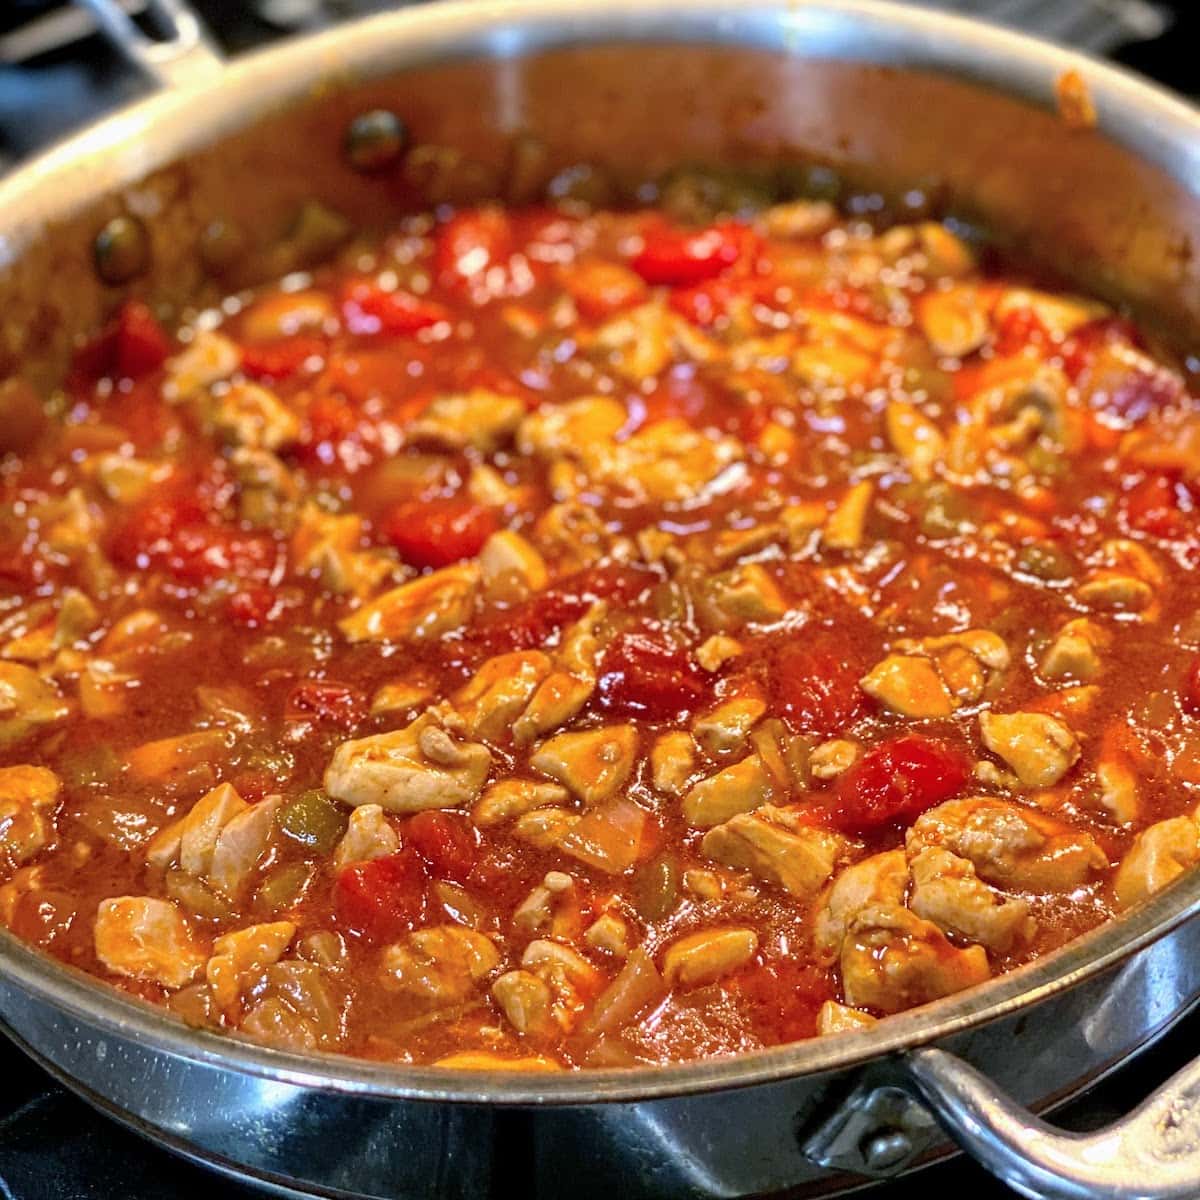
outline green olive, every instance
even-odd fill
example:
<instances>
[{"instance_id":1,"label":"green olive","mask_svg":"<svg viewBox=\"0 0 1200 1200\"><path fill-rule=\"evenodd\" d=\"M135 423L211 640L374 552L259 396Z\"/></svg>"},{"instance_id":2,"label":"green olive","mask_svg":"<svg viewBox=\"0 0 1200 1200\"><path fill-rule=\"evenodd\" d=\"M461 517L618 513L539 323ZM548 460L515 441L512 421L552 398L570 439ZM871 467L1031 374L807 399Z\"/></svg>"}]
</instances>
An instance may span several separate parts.
<instances>
[{"instance_id":1,"label":"green olive","mask_svg":"<svg viewBox=\"0 0 1200 1200\"><path fill-rule=\"evenodd\" d=\"M1018 571L1045 581L1059 582L1071 579L1074 575L1075 568L1070 556L1052 542L1040 541L1022 546L1016 555L1015 564Z\"/></svg>"},{"instance_id":2,"label":"green olive","mask_svg":"<svg viewBox=\"0 0 1200 1200\"><path fill-rule=\"evenodd\" d=\"M409 133L406 125L393 111L380 108L361 113L352 120L347 128L344 140L344 151L346 159L355 170L364 173L380 172L398 161L408 145Z\"/></svg>"},{"instance_id":3,"label":"green olive","mask_svg":"<svg viewBox=\"0 0 1200 1200\"><path fill-rule=\"evenodd\" d=\"M282 808L279 814L278 821L280 828L285 835L302 845L323 854L331 851L344 833L348 819L344 811L319 789L313 789L303 793Z\"/></svg>"},{"instance_id":4,"label":"green olive","mask_svg":"<svg viewBox=\"0 0 1200 1200\"><path fill-rule=\"evenodd\" d=\"M145 272L150 263L150 242L147 230L139 219L129 216L118 216L106 223L96 236L94 244L94 257L97 273L104 282L114 286L127 283Z\"/></svg>"},{"instance_id":5,"label":"green olive","mask_svg":"<svg viewBox=\"0 0 1200 1200\"><path fill-rule=\"evenodd\" d=\"M679 866L674 854L664 853L649 861L635 872L632 880L634 905L638 913L644 920L651 921L661 920L672 913L678 904L680 880Z\"/></svg>"}]
</instances>

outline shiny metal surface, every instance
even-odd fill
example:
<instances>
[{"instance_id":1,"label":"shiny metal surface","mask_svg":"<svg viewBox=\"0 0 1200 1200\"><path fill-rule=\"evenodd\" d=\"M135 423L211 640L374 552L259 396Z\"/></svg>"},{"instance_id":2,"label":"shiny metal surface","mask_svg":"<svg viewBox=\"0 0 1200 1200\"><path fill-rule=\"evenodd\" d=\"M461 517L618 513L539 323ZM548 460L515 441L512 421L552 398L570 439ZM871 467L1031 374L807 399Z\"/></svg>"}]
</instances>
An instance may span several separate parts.
<instances>
[{"instance_id":1,"label":"shiny metal surface","mask_svg":"<svg viewBox=\"0 0 1200 1200\"><path fill-rule=\"evenodd\" d=\"M99 27L126 55L132 64L162 86L185 86L219 74L224 68L223 58L209 38L195 13L181 0L148 0L144 10L150 19L164 33L157 40L143 33L124 6L114 0L77 0L91 11Z\"/></svg>"},{"instance_id":2,"label":"shiny metal surface","mask_svg":"<svg viewBox=\"0 0 1200 1200\"><path fill-rule=\"evenodd\" d=\"M1085 283L1150 307L1178 329L1200 328L1200 156L1200 121L1191 110L1125 75L1072 54L958 19L858 0L730 6L706 0L516 0L442 5L373 19L241 60L216 79L189 67L185 84L99 124L0 184L0 360L61 362L62 347L124 293L101 285L89 270L90 241L103 221L129 208L148 215L155 267L137 286L161 304L184 306L208 287L185 231L233 213L254 241L278 227L299 197L319 196L357 220L396 212L397 198L336 161L345 116L382 99L402 110L419 137L501 161L515 132L534 130L554 162L588 161L651 173L675 161L811 155L898 182L937 176L966 213L1010 234ZM720 1060L654 1069L529 1076L413 1068L278 1051L193 1029L35 954L0 932L0 1015L19 1040L87 1096L177 1149L277 1186L328 1196L484 1195L511 1186L541 1195L716 1196L827 1192L850 1181L829 1169L886 1175L947 1152L928 1123L863 1122L849 1143L833 1125L879 1087L914 1089L904 1055L932 1043L987 1072L1019 1104L1041 1107L1065 1096L1156 1035L1200 996L1200 877L1193 873L1134 913L1025 968L867 1031ZM1068 67L1083 72L1102 116L1100 130L1069 130L1052 116L1054 81ZM958 1137L976 1128L936 1109ZM1012 1154L1016 1155L1020 1120L1009 1109Z\"/></svg>"}]
</instances>

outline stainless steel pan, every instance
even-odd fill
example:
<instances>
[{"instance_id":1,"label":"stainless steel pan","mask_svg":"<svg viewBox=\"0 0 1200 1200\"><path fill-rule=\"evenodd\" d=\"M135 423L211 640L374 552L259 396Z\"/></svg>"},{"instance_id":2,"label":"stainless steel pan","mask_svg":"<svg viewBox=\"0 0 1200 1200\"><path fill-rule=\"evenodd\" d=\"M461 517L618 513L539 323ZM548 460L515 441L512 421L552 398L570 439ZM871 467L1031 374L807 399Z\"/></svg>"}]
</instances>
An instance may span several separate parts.
<instances>
[{"instance_id":1,"label":"stainless steel pan","mask_svg":"<svg viewBox=\"0 0 1200 1200\"><path fill-rule=\"evenodd\" d=\"M545 173L582 161L631 180L681 162L776 163L817 157L874 187L932 186L960 213L1005 234L1010 245L1144 311L1185 339L1200 326L1200 116L1115 70L1009 33L869 0L729 5L699 0L527 0L436 5L367 21L223 66L184 7L158 0L167 40L148 42L104 0L89 2L140 67L169 88L68 141L0 184L0 373L18 368L53 381L74 338L130 293L177 313L287 264L288 231L314 199L355 224L378 224L415 203L511 189L515 147L535 144ZM186 1027L44 958L0 932L0 1019L10 1035L86 1098L175 1150L289 1194L348 1196L482 1195L510 1187L545 1196L821 1194L906 1170L951 1152L948 1137L1029 1196L1188 1199L1200 1194L1200 1064L1189 1065L1140 1110L1099 1135L1063 1136L1033 1117L1161 1034L1200 997L1200 873L1127 915L1026 968L862 1032L690 1066L549 1076L484 1075L279 1052ZM450 176L404 166L362 175L342 155L343 132L352 116L383 104L400 114ZM1084 75L1100 113L1098 129L1071 129L1054 113L1054 82L1069 68ZM136 232L137 252L114 272L101 254L115 222Z\"/></svg>"}]
</instances>

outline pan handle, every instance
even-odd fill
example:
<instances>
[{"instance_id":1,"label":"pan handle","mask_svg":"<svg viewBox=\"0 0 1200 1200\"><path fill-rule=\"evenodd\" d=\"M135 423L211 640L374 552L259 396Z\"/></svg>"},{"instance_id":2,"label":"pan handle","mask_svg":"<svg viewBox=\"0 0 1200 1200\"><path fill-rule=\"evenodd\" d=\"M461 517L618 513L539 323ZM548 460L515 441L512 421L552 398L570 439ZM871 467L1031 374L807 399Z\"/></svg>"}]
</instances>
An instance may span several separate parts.
<instances>
[{"instance_id":1,"label":"pan handle","mask_svg":"<svg viewBox=\"0 0 1200 1200\"><path fill-rule=\"evenodd\" d=\"M1128 1115L1101 1130L1085 1134L1067 1133L1043 1122L998 1089L992 1081L959 1058L943 1050L928 1048L910 1052L902 1060L912 1086L946 1132L969 1154L1022 1195L1039 1200L1194 1200L1200 1193L1200 1058L1188 1064Z\"/></svg>"},{"instance_id":2,"label":"pan handle","mask_svg":"<svg viewBox=\"0 0 1200 1200\"><path fill-rule=\"evenodd\" d=\"M119 0L77 0L92 13L101 31L126 58L156 84L163 87L185 86L211 77L224 69L223 57L197 16L184 0L147 0L146 15L161 35L157 38L149 36L135 23Z\"/></svg>"}]
</instances>

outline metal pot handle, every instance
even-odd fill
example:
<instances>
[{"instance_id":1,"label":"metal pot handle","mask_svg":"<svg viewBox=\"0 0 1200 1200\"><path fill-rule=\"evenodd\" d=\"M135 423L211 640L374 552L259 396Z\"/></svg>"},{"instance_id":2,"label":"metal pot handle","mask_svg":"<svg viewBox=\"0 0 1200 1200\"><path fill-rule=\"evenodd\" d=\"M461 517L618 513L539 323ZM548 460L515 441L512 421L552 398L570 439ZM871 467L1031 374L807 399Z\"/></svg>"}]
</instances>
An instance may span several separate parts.
<instances>
[{"instance_id":1,"label":"metal pot handle","mask_svg":"<svg viewBox=\"0 0 1200 1200\"><path fill-rule=\"evenodd\" d=\"M947 1133L972 1157L1023 1195L1039 1200L1194 1200L1200 1193L1200 1059L1192 1061L1125 1117L1094 1133L1066 1133L1036 1118L1002 1091L987 1077L953 1054L932 1047L911 1052L901 1060L913 1087Z\"/></svg>"},{"instance_id":2,"label":"metal pot handle","mask_svg":"<svg viewBox=\"0 0 1200 1200\"><path fill-rule=\"evenodd\" d=\"M162 33L159 38L148 36L133 20L118 0L77 0L91 11L101 31L126 57L129 61L159 86L168 87L185 86L211 77L224 69L223 57L201 22L184 0L147 0L146 12L151 22Z\"/></svg>"}]
</instances>

